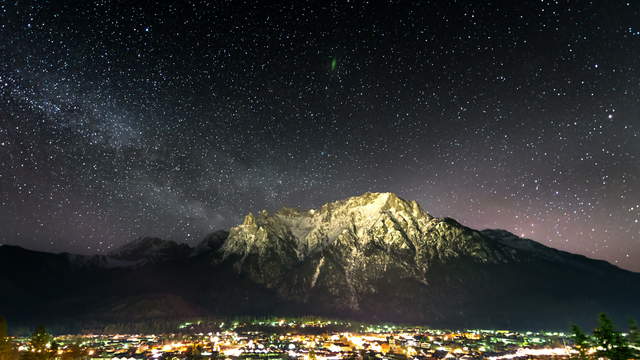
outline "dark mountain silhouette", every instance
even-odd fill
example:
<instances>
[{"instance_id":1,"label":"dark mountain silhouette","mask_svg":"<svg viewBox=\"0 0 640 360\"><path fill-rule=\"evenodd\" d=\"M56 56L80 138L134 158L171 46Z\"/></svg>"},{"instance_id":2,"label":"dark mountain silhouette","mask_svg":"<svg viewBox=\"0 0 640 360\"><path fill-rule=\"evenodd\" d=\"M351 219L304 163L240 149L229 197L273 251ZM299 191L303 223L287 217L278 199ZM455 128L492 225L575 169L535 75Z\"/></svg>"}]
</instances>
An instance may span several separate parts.
<instances>
[{"instance_id":1,"label":"dark mountain silhouette","mask_svg":"<svg viewBox=\"0 0 640 360\"><path fill-rule=\"evenodd\" d=\"M104 322L244 315L314 315L351 318L369 321L394 321L453 327L565 328L571 323L587 324L601 311L621 321L640 316L640 275L616 267L608 263L553 249L502 230L472 230L449 218L436 218L423 211L416 202L409 202L389 193L369 193L309 210L283 209L273 213L249 214L241 225L209 235L195 247L155 238L141 238L106 255L86 256L37 252L14 246L0 246L0 313L21 323L63 323Z\"/></svg>"}]
</instances>

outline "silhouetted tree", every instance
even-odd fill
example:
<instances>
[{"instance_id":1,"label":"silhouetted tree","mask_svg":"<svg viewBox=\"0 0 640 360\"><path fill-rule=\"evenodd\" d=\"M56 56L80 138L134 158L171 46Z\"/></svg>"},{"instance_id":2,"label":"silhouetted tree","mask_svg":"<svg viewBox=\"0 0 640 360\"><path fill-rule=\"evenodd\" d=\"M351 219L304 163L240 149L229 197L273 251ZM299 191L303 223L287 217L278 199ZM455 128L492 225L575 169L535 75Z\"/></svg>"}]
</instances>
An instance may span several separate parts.
<instances>
[{"instance_id":1,"label":"silhouetted tree","mask_svg":"<svg viewBox=\"0 0 640 360\"><path fill-rule=\"evenodd\" d=\"M577 325L573 325L572 329L574 344L575 349L578 351L578 355L573 359L580 360L585 360L589 358L588 350L591 348L591 342L589 336L582 331Z\"/></svg>"},{"instance_id":2,"label":"silhouetted tree","mask_svg":"<svg viewBox=\"0 0 640 360\"><path fill-rule=\"evenodd\" d=\"M50 348L52 339L52 336L48 334L43 326L38 326L32 334L30 342L31 351L24 352L20 355L22 355L22 360L48 360L53 358L53 353Z\"/></svg>"},{"instance_id":3,"label":"silhouetted tree","mask_svg":"<svg viewBox=\"0 0 640 360\"><path fill-rule=\"evenodd\" d=\"M624 360L631 359L633 355L626 340L620 332L616 331L613 322L604 314L600 314L598 327L595 328L593 332L595 344L598 348L596 355L599 357L603 357L612 360Z\"/></svg>"},{"instance_id":4,"label":"silhouetted tree","mask_svg":"<svg viewBox=\"0 0 640 360\"><path fill-rule=\"evenodd\" d=\"M53 338L48 334L43 326L38 326L32 334L30 341L31 348L36 352L44 352L48 350L48 346Z\"/></svg>"}]
</instances>

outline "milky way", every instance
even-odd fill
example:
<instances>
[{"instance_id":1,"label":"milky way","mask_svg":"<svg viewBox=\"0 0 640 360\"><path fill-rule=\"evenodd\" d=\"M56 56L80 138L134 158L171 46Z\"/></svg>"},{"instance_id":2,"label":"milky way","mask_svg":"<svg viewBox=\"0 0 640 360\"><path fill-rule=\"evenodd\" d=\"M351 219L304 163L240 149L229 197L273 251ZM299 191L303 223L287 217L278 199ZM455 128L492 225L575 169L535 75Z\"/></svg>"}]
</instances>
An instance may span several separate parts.
<instances>
[{"instance_id":1,"label":"milky way","mask_svg":"<svg viewBox=\"0 0 640 360\"><path fill-rule=\"evenodd\" d=\"M295 2L263 5L248 1L175 2L101 1L0 1L0 241L41 250L89 253L105 252L139 236L153 236L194 243L211 231L236 225L247 212L291 206L305 208L369 191L390 191L419 202L432 215L453 217L474 228L503 228L554 247L606 260L640 272L640 1L474 1Z\"/></svg>"}]
</instances>

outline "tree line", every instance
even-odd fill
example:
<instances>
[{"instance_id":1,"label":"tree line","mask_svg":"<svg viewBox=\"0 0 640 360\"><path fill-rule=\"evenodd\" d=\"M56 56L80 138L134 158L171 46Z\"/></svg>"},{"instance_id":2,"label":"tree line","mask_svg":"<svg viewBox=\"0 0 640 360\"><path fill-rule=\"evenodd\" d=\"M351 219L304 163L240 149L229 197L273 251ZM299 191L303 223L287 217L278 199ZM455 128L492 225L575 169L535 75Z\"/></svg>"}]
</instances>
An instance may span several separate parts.
<instances>
[{"instance_id":1,"label":"tree line","mask_svg":"<svg viewBox=\"0 0 640 360\"><path fill-rule=\"evenodd\" d=\"M573 358L577 360L603 359L616 360L640 359L640 331L637 324L634 320L630 321L626 334L616 329L614 322L604 314L600 314L597 327L593 331L591 335L584 332L581 328L576 325L572 325L573 341L573 347L576 354Z\"/></svg>"},{"instance_id":2,"label":"tree line","mask_svg":"<svg viewBox=\"0 0 640 360\"><path fill-rule=\"evenodd\" d=\"M55 341L53 336L46 332L44 326L38 326L33 332L28 342L28 349L18 349L17 345L12 341L8 334L8 327L6 319L0 315L0 360L89 360L88 351L77 344L66 344L65 351L61 351L60 345Z\"/></svg>"}]
</instances>

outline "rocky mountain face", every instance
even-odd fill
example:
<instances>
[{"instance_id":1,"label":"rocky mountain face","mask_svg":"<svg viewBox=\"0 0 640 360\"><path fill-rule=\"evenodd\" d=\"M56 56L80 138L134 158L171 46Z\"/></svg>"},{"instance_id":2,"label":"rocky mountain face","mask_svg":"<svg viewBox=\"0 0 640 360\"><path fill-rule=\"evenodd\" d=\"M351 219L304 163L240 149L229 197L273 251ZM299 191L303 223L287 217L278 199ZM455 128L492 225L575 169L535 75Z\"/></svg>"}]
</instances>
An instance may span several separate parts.
<instances>
[{"instance_id":1,"label":"rocky mountain face","mask_svg":"<svg viewBox=\"0 0 640 360\"><path fill-rule=\"evenodd\" d=\"M231 229L229 236L222 249L224 258L235 257L234 266L239 272L246 273L251 279L268 287L277 289L285 297L296 297L305 301L315 288L322 289L330 294L336 305L358 311L362 298L378 293L376 284L390 279L390 275L396 278L410 280L425 286L429 285L431 268L457 259L466 258L481 263L501 263L513 258L514 252L489 241L480 233L464 227L451 219L437 219L423 211L416 202L407 202L390 193L369 193L364 195L328 204L317 210L300 211L293 209L283 209L271 215L263 211L256 218L250 213L241 225Z\"/></svg>"},{"instance_id":2,"label":"rocky mountain face","mask_svg":"<svg viewBox=\"0 0 640 360\"><path fill-rule=\"evenodd\" d=\"M227 315L318 315L427 324L438 326L466 326L523 328L566 327L570 322L587 323L601 310L624 321L630 316L640 317L640 275L623 270L604 262L556 250L501 230L476 231L448 218L436 218L423 211L416 202L406 201L391 193L368 193L308 210L282 209L272 214L265 212L246 216L243 223L229 230L211 234L195 247L155 238L141 238L106 255L86 256L34 252L11 246L0 246L0 287L12 296L0 296L0 313L31 321L44 318L50 321L120 321L124 319L138 319Z\"/></svg>"},{"instance_id":3,"label":"rocky mountain face","mask_svg":"<svg viewBox=\"0 0 640 360\"><path fill-rule=\"evenodd\" d=\"M317 312L336 313L368 319L452 323L487 323L516 325L520 321L534 321L542 323L552 317L557 321L578 321L576 313L593 313L633 308L632 296L640 295L640 277L605 263L553 249L501 230L478 231L468 228L449 218L436 218L422 210L415 201L406 201L390 193L370 193L307 210L283 209L272 214L262 212L256 216L249 214L241 225L230 229L229 236L222 248L223 258L233 264L234 269L253 281L277 292L280 297L306 304ZM635 286L624 290L624 283L635 282Z\"/></svg>"}]
</instances>

